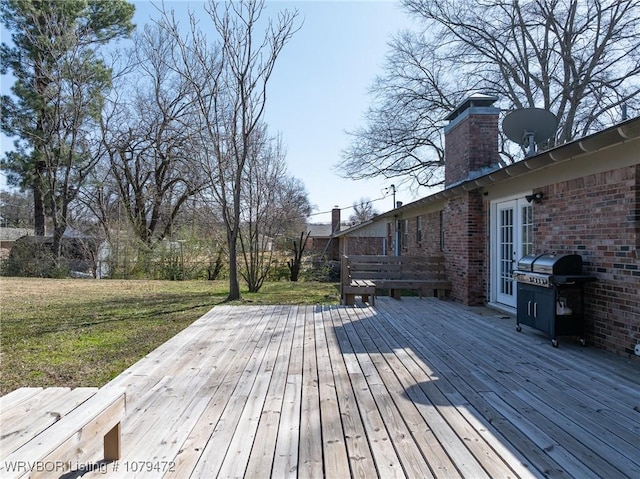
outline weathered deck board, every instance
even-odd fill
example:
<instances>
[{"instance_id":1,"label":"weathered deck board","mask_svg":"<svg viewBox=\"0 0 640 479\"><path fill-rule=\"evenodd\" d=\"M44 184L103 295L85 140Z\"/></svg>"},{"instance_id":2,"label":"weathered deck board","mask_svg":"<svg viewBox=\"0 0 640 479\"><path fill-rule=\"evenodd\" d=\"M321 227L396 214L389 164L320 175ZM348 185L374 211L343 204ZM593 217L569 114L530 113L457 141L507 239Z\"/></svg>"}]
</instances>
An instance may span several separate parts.
<instances>
[{"instance_id":1,"label":"weathered deck board","mask_svg":"<svg viewBox=\"0 0 640 479\"><path fill-rule=\"evenodd\" d=\"M380 477L399 478L406 477L399 458L391 442L388 432L381 414L377 407L367 379L367 374L362 370L362 365L359 361L344 327L345 322L340 322L334 329L335 334L339 337L339 342L345 362L346 368L354 390L356 403L359 407L362 426L365 431L378 472ZM347 319L347 324L351 323ZM373 377L370 373L369 378Z\"/></svg>"},{"instance_id":2,"label":"weathered deck board","mask_svg":"<svg viewBox=\"0 0 640 479\"><path fill-rule=\"evenodd\" d=\"M237 461L236 465L240 467L246 463L246 469L243 474L249 477L258 477L266 470L271 469L278 430L279 421L282 416L284 404L284 397L287 379L287 373L295 329L296 315L297 310L283 311L287 316L281 342L277 351L263 407L255 412L260 416L256 418L255 439L251 448L247 448L245 443L241 447L244 452L251 452L247 460ZM239 437L239 441L245 441L245 438ZM269 371L264 372L267 376Z\"/></svg>"},{"instance_id":3,"label":"weathered deck board","mask_svg":"<svg viewBox=\"0 0 640 479\"><path fill-rule=\"evenodd\" d=\"M14 396L14 400L22 399L19 404L11 407L8 403L0 412L0 421L2 433L0 437L0 455L4 457L32 439L58 421L63 416L76 408L96 393L97 388L77 388L73 390L66 388L20 388ZM30 425L27 430L24 426L25 422Z\"/></svg>"},{"instance_id":4,"label":"weathered deck board","mask_svg":"<svg viewBox=\"0 0 640 479\"><path fill-rule=\"evenodd\" d=\"M348 477L350 473L347 454L345 437L342 424L335 382L336 380L330 359L326 334L332 334L325 331L325 321L328 315L328 308L317 308L314 318L316 345L316 356L318 364L318 373L320 405L321 428L322 432L324 473L327 477Z\"/></svg>"},{"instance_id":5,"label":"weathered deck board","mask_svg":"<svg viewBox=\"0 0 640 479\"><path fill-rule=\"evenodd\" d=\"M349 377L338 338L336 334L327 334L327 340L333 373L335 379L336 393L339 399L341 418L352 478L365 478L375 477L377 473L373 456L367 440L367 435L359 411L357 398ZM339 314L338 310L331 308L326 320L326 328L333 331L339 319Z\"/></svg>"},{"instance_id":6,"label":"weathered deck board","mask_svg":"<svg viewBox=\"0 0 640 479\"><path fill-rule=\"evenodd\" d=\"M288 370L283 399L282 411L279 422L275 445L275 454L272 460L272 476L282 478L297 477L298 451L300 425L301 400L303 364L303 352L304 330L306 319L305 308L292 307L291 314L295 315L295 329L290 351ZM266 468L261 470L257 477L270 470Z\"/></svg>"},{"instance_id":7,"label":"weathered deck board","mask_svg":"<svg viewBox=\"0 0 640 479\"><path fill-rule=\"evenodd\" d=\"M280 478L507 477L640 477L640 364L562 340L560 348L552 348L547 338L530 329L515 332L515 320L504 319L486 309L473 309L433 298L405 298L402 302L380 297L374 306L219 306L106 385L127 388L127 415L122 424L122 461L108 465L106 477L269 477ZM83 477L104 477L102 471L86 472ZM135 470L142 461L148 462L152 469ZM10 406L15 401L10 397L0 402Z\"/></svg>"}]
</instances>

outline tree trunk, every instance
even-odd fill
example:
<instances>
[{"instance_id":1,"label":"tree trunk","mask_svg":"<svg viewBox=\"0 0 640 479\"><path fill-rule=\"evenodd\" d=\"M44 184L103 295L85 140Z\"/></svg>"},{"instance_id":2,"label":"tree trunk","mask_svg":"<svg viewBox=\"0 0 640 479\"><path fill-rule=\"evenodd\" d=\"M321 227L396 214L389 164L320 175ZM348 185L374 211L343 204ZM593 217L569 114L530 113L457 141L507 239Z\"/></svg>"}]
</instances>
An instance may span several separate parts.
<instances>
[{"instance_id":1,"label":"tree trunk","mask_svg":"<svg viewBox=\"0 0 640 479\"><path fill-rule=\"evenodd\" d=\"M225 301L231 301L241 299L238 276L237 259L237 234L233 231L228 231L229 264L229 294Z\"/></svg>"},{"instance_id":2,"label":"tree trunk","mask_svg":"<svg viewBox=\"0 0 640 479\"><path fill-rule=\"evenodd\" d=\"M299 248L294 239L293 241L293 246L294 258L288 261L287 264L290 270L290 281L297 282L301 268L302 258L305 248L310 232L307 232L306 238L304 235L304 232L301 232L300 239L300 243Z\"/></svg>"},{"instance_id":3,"label":"tree trunk","mask_svg":"<svg viewBox=\"0 0 640 479\"><path fill-rule=\"evenodd\" d=\"M41 190L36 186L38 185L33 185L34 213L34 236L45 236L46 232L45 221L45 208Z\"/></svg>"},{"instance_id":4,"label":"tree trunk","mask_svg":"<svg viewBox=\"0 0 640 479\"><path fill-rule=\"evenodd\" d=\"M62 226L58 226L54 228L53 237L52 251L56 260L60 260L62 257L62 240L66 227Z\"/></svg>"}]
</instances>

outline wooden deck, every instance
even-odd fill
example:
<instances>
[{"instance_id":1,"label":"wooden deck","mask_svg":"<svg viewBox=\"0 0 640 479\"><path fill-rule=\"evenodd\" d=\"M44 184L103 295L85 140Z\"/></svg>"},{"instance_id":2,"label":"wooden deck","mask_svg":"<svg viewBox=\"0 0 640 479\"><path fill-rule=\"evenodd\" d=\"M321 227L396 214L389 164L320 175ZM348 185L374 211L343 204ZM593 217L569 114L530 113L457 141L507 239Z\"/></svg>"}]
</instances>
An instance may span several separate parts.
<instances>
[{"instance_id":1,"label":"wooden deck","mask_svg":"<svg viewBox=\"0 0 640 479\"><path fill-rule=\"evenodd\" d=\"M515 332L515 322L485 308L473 309L433 298L404 298L400 302L380 297L373 308L362 306L300 307L218 306L105 386L127 388L127 414L122 425L122 461L108 464L106 477L159 477L194 478L234 477L421 478L552 477L599 478L640 477L640 363L629 362L564 339L556 350L542 334L525 327L522 333ZM81 477L105 477L104 469Z\"/></svg>"}]
</instances>

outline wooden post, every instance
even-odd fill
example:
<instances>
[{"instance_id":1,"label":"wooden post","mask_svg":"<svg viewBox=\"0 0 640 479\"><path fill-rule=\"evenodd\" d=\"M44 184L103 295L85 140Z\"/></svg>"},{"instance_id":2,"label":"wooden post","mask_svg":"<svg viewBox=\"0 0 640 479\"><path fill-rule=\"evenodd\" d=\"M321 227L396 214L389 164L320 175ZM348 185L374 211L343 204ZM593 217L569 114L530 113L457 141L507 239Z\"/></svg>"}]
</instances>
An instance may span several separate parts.
<instances>
[{"instance_id":1,"label":"wooden post","mask_svg":"<svg viewBox=\"0 0 640 479\"><path fill-rule=\"evenodd\" d=\"M104 437L103 442L104 455L104 459L108 461L112 461L119 460L121 456L121 423L117 423Z\"/></svg>"}]
</instances>

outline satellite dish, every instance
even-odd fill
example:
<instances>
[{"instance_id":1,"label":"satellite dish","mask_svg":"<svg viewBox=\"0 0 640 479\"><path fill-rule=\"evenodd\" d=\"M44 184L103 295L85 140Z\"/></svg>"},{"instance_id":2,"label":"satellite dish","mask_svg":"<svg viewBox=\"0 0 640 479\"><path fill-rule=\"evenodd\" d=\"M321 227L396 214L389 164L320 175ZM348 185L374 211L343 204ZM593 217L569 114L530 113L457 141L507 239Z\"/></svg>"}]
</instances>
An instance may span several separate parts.
<instances>
[{"instance_id":1,"label":"satellite dish","mask_svg":"<svg viewBox=\"0 0 640 479\"><path fill-rule=\"evenodd\" d=\"M555 115L547 110L538 108L527 108L513 111L506 115L502 123L503 131L509 139L525 147L527 152L525 156L530 156L536 152L536 145L552 137L555 133L558 125L558 121Z\"/></svg>"}]
</instances>

